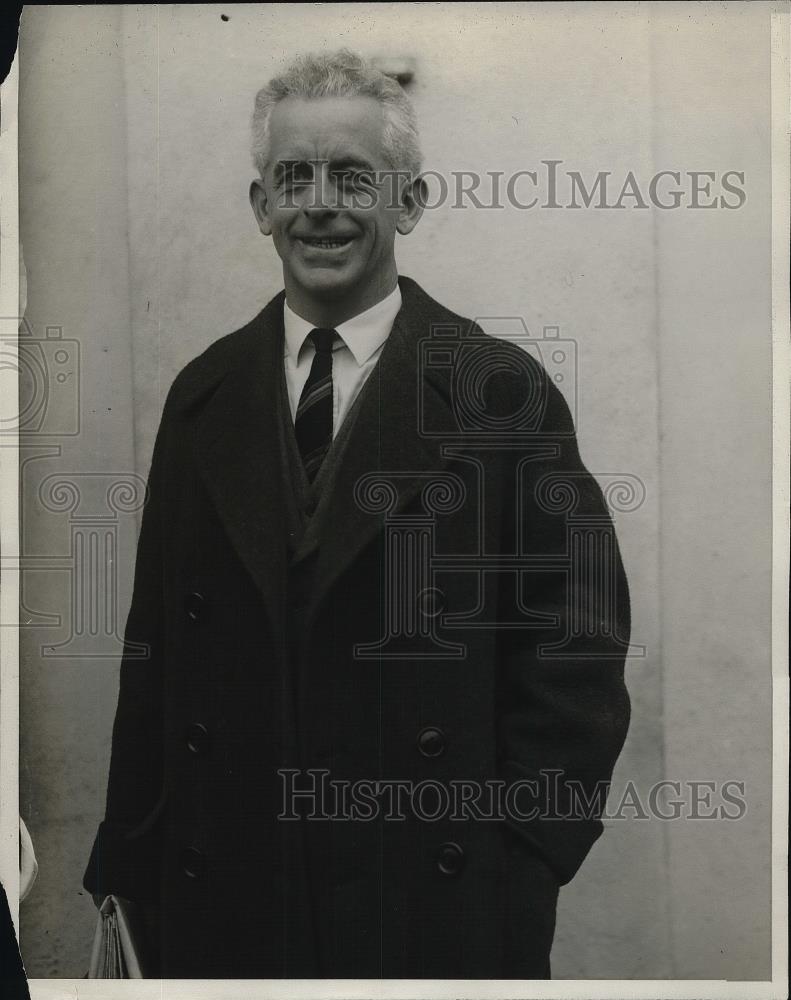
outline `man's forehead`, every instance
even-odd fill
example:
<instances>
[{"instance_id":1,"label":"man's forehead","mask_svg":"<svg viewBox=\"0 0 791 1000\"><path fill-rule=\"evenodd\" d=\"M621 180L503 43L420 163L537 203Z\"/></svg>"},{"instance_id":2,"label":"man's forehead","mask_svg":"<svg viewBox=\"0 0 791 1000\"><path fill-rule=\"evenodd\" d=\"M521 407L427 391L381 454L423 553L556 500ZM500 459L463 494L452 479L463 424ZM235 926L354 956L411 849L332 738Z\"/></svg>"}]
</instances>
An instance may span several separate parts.
<instances>
[{"instance_id":1,"label":"man's forehead","mask_svg":"<svg viewBox=\"0 0 791 1000\"><path fill-rule=\"evenodd\" d=\"M384 122L381 106L374 98L357 97L304 99L289 97L277 103L270 118L269 135L273 159L326 159L340 155L356 155L370 160L371 154L382 153L383 127Z\"/></svg>"}]
</instances>

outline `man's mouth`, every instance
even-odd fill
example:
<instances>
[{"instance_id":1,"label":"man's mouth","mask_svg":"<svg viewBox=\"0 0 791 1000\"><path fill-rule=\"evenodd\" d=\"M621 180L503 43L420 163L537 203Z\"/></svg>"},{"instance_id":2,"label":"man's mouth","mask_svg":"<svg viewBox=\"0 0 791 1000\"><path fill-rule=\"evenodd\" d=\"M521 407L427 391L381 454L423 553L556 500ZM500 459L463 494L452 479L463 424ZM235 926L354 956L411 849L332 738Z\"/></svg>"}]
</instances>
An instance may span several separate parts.
<instances>
[{"instance_id":1,"label":"man's mouth","mask_svg":"<svg viewBox=\"0 0 791 1000\"><path fill-rule=\"evenodd\" d=\"M301 237L301 241L308 247L327 250L338 249L347 246L352 241L352 237L325 237L321 238Z\"/></svg>"}]
</instances>

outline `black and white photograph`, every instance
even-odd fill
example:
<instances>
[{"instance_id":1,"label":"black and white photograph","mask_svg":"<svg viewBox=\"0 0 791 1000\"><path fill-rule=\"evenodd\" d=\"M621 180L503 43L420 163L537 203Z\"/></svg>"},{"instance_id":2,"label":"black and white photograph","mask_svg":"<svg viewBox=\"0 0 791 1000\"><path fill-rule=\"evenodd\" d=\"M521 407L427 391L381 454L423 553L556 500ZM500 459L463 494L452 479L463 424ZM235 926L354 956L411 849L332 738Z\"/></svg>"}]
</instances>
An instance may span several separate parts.
<instances>
[{"instance_id":1,"label":"black and white photograph","mask_svg":"<svg viewBox=\"0 0 791 1000\"><path fill-rule=\"evenodd\" d=\"M25 5L15 55L0 94L0 386L0 873L30 998L498 997L783 998L787 995L789 408L789 2L435 3Z\"/></svg>"}]
</instances>

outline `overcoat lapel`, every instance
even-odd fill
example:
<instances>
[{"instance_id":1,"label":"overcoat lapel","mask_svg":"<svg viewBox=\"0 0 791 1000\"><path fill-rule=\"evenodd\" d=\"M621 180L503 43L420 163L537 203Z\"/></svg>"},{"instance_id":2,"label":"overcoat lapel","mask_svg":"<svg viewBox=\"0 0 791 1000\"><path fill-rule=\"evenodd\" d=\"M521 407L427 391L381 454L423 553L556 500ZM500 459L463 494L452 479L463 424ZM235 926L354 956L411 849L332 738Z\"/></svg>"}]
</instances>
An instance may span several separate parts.
<instances>
[{"instance_id":1,"label":"overcoat lapel","mask_svg":"<svg viewBox=\"0 0 791 1000\"><path fill-rule=\"evenodd\" d=\"M234 352L232 364L198 417L197 428L198 459L206 485L234 548L261 591L276 635L281 631L284 610L285 534L285 509L277 398L283 362L283 293L279 293L245 332L246 337Z\"/></svg>"},{"instance_id":2,"label":"overcoat lapel","mask_svg":"<svg viewBox=\"0 0 791 1000\"><path fill-rule=\"evenodd\" d=\"M343 451L321 528L321 541L314 584L313 615L331 587L383 527L387 518L398 514L419 491L431 483L447 464L441 436L427 435L424 428L445 429L451 437L456 427L443 383L422 369L419 357L421 340L430 335L430 316L420 306L429 299L412 280L400 278L403 302L381 356L365 385L354 427Z\"/></svg>"},{"instance_id":3,"label":"overcoat lapel","mask_svg":"<svg viewBox=\"0 0 791 1000\"><path fill-rule=\"evenodd\" d=\"M324 513L314 586L313 614L331 587L384 526L387 518L397 513L447 465L441 437L425 435L424 428L456 430L445 385L431 371L423 371L419 361L420 341L431 334L432 302L412 280L401 278L403 303L376 367L365 384L355 424L343 452ZM284 620L286 556L285 533L286 512L277 401L283 361L283 292L271 301L233 349L233 361L197 418L197 449L204 480L234 548L261 591L276 632L280 633ZM375 510L376 482L389 484L394 502Z\"/></svg>"}]
</instances>

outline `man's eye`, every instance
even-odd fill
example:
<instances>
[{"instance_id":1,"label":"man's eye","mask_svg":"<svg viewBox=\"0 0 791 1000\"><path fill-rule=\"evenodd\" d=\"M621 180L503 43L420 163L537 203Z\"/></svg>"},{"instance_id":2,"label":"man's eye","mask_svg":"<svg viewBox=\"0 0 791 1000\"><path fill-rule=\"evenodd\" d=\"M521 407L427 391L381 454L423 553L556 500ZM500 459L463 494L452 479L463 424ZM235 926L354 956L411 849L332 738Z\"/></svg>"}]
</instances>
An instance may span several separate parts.
<instances>
[{"instance_id":1,"label":"man's eye","mask_svg":"<svg viewBox=\"0 0 791 1000\"><path fill-rule=\"evenodd\" d=\"M374 175L372 171L362 170L345 169L334 172L334 177L337 184L341 187L347 190L358 190L370 188L374 185Z\"/></svg>"},{"instance_id":2,"label":"man's eye","mask_svg":"<svg viewBox=\"0 0 791 1000\"><path fill-rule=\"evenodd\" d=\"M356 172L356 183L359 188L370 189L374 188L376 185L376 179L374 171L368 170L361 170Z\"/></svg>"},{"instance_id":3,"label":"man's eye","mask_svg":"<svg viewBox=\"0 0 791 1000\"><path fill-rule=\"evenodd\" d=\"M296 186L312 183L313 177L313 171L310 165L296 163L284 165L281 181L282 186L289 188Z\"/></svg>"}]
</instances>

